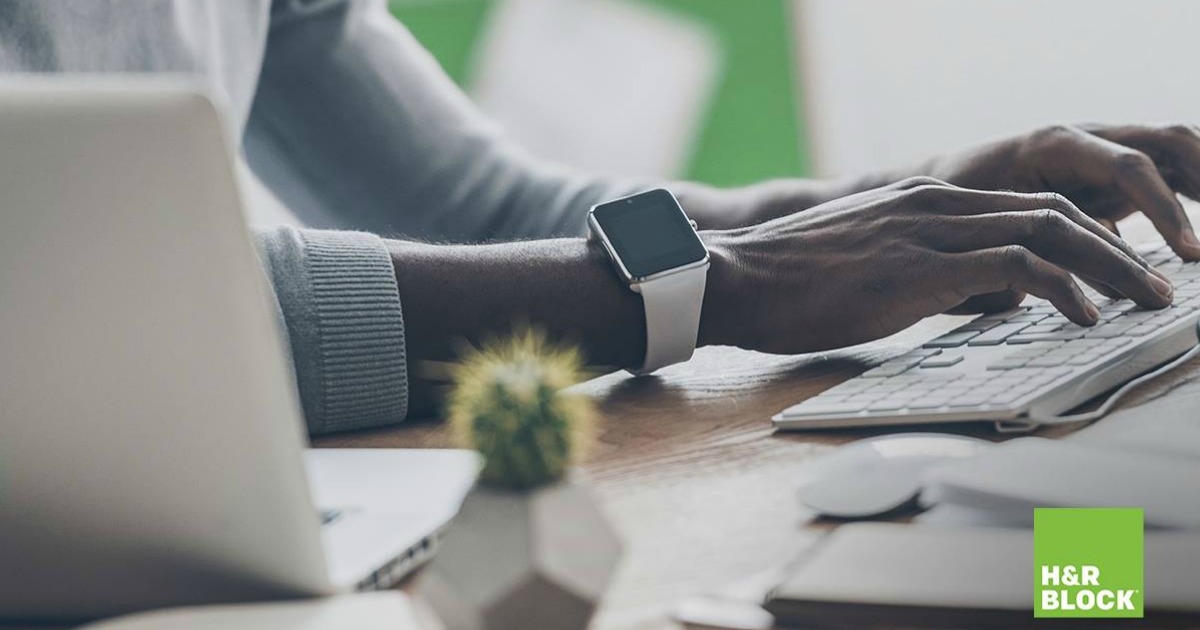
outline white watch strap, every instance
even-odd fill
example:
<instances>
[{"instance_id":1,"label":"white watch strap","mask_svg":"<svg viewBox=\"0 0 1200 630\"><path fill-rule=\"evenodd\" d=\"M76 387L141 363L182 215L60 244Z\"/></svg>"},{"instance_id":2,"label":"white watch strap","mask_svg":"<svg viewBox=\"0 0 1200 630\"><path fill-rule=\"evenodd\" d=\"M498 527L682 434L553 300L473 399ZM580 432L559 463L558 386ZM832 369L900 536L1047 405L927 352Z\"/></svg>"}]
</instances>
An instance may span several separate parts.
<instances>
[{"instance_id":1,"label":"white watch strap","mask_svg":"<svg viewBox=\"0 0 1200 630\"><path fill-rule=\"evenodd\" d=\"M638 283L636 290L642 295L646 324L646 354L642 367L632 371L636 374L648 374L660 368L689 360L695 349L708 269L709 264Z\"/></svg>"}]
</instances>

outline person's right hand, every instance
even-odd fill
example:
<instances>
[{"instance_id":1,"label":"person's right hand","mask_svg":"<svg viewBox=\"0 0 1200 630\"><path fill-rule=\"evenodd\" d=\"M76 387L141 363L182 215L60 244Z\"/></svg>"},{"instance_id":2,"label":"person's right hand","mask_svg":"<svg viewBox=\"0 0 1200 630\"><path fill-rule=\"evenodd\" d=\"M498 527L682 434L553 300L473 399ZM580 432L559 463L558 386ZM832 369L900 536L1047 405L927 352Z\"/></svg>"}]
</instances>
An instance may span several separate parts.
<instances>
[{"instance_id":1,"label":"person's right hand","mask_svg":"<svg viewBox=\"0 0 1200 630\"><path fill-rule=\"evenodd\" d=\"M862 343L890 335L932 315L973 306L992 311L1015 306L1026 293L1045 298L1073 322L1085 326L1097 323L1099 308L1085 296L1070 274L1074 274L1107 296L1126 296L1149 308L1163 308L1171 303L1173 290L1166 278L1146 264L1125 242L1056 193L1031 194L967 190L928 178L914 178L883 188L867 191L760 224L732 230L701 232L712 261L702 315L700 342L786 354L817 351Z\"/></svg>"}]
</instances>

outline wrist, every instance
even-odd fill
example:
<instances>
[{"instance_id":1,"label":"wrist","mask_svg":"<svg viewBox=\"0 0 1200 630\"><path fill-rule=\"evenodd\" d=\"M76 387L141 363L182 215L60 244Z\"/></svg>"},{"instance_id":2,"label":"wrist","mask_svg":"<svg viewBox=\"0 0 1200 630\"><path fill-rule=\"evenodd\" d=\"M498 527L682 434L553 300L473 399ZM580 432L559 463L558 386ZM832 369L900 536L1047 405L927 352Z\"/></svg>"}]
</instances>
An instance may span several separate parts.
<instances>
[{"instance_id":1,"label":"wrist","mask_svg":"<svg viewBox=\"0 0 1200 630\"><path fill-rule=\"evenodd\" d=\"M578 303L585 308L594 309L611 325L608 337L615 342L606 354L618 360L607 359L601 363L626 369L640 365L646 353L646 336L644 304L642 298L620 279L611 259L599 242L588 239L583 241L584 255L578 262L582 265L570 275L580 279L598 277L596 282L584 282L576 285L575 289L584 292L578 297L588 297Z\"/></svg>"},{"instance_id":2,"label":"wrist","mask_svg":"<svg viewBox=\"0 0 1200 630\"><path fill-rule=\"evenodd\" d=\"M710 263L705 294L703 300L697 343L697 347L712 345L723 345L747 347L747 340L743 338L747 326L745 321L735 315L734 306L745 305L750 298L749 286L742 277L736 254L737 230L721 231L700 231L701 238L708 250Z\"/></svg>"}]
</instances>

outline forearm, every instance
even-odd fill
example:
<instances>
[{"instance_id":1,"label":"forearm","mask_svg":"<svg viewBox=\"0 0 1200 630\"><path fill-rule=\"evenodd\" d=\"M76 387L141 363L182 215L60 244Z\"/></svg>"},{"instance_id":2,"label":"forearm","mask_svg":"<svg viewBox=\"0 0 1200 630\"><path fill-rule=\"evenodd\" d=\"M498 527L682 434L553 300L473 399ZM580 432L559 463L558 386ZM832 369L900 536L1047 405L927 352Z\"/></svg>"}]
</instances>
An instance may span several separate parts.
<instances>
[{"instance_id":1,"label":"forearm","mask_svg":"<svg viewBox=\"0 0 1200 630\"><path fill-rule=\"evenodd\" d=\"M511 332L514 326L533 325L543 329L554 338L580 345L590 364L614 368L638 365L645 353L644 317L640 298L619 281L600 248L582 239L554 239L491 245L435 245L403 241L388 241L403 307L409 370L409 416L426 416L437 407L445 372L436 368L440 363L455 360L465 344L478 345L482 339Z\"/></svg>"}]
</instances>

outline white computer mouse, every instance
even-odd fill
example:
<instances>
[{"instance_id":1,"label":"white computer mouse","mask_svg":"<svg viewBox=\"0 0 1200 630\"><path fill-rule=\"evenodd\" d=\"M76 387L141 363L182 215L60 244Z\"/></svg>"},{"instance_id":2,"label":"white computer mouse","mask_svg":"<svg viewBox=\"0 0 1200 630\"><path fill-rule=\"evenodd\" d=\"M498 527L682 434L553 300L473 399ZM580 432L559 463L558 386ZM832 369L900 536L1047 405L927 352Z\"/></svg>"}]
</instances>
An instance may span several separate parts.
<instances>
[{"instance_id":1,"label":"white computer mouse","mask_svg":"<svg viewBox=\"0 0 1200 630\"><path fill-rule=\"evenodd\" d=\"M839 518L867 518L895 510L914 500L921 491L921 472L930 465L953 459L972 457L993 444L982 439L939 433L904 433L861 440L842 446L804 466L798 495L802 505L822 515Z\"/></svg>"}]
</instances>

